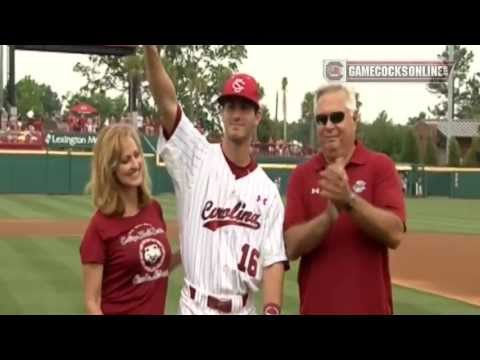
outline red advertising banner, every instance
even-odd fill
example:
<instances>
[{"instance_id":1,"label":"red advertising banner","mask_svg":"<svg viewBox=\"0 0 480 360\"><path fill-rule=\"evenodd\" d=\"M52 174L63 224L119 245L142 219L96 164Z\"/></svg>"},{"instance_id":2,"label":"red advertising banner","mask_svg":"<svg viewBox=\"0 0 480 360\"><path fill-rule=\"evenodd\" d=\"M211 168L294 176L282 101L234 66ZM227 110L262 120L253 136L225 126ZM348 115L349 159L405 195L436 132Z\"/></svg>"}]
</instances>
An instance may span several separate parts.
<instances>
[{"instance_id":1,"label":"red advertising banner","mask_svg":"<svg viewBox=\"0 0 480 360\"><path fill-rule=\"evenodd\" d=\"M34 131L6 131L0 130L0 149L17 150L42 150L46 148L45 144L44 135L42 132Z\"/></svg>"}]
</instances>

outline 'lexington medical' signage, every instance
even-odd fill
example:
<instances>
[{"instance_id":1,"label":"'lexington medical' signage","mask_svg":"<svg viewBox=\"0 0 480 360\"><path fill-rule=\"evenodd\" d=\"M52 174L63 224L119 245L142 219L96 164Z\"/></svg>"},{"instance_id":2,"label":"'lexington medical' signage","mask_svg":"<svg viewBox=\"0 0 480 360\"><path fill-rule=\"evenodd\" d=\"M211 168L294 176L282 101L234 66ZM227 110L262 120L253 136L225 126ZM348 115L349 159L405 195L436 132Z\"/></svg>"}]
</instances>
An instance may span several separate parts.
<instances>
[{"instance_id":1,"label":"'lexington medical' signage","mask_svg":"<svg viewBox=\"0 0 480 360\"><path fill-rule=\"evenodd\" d=\"M95 134L68 133L51 132L45 135L45 143L49 149L78 149L87 150L93 148L97 140L97 135Z\"/></svg>"},{"instance_id":2,"label":"'lexington medical' signage","mask_svg":"<svg viewBox=\"0 0 480 360\"><path fill-rule=\"evenodd\" d=\"M91 133L74 133L52 132L45 134L45 145L50 150L66 150L70 149L74 151L76 150L83 151L92 151L97 141L97 134ZM146 137L145 135L141 135L142 146L144 153L155 153L156 149L155 148L157 140L156 137Z\"/></svg>"}]
</instances>

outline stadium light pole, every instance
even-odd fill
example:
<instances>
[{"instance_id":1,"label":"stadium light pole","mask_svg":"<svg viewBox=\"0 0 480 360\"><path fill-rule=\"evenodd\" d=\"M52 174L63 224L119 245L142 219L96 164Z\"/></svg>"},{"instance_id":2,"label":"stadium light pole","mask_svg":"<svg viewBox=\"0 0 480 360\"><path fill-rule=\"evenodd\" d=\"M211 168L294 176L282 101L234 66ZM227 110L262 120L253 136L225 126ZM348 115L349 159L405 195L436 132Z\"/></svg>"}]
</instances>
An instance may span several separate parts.
<instances>
[{"instance_id":1,"label":"stadium light pole","mask_svg":"<svg viewBox=\"0 0 480 360\"><path fill-rule=\"evenodd\" d=\"M447 165L449 161L450 149L450 144L452 127L453 117L453 102L454 80L454 71L455 67L453 63L454 61L454 45L448 45L448 55L449 61L452 67L449 75L448 82L448 103L447 126L447 144L446 149Z\"/></svg>"},{"instance_id":2,"label":"stadium light pole","mask_svg":"<svg viewBox=\"0 0 480 360\"><path fill-rule=\"evenodd\" d=\"M3 97L4 77L3 78L4 72L4 64L3 55L4 45L0 45L0 112L3 108L3 103L4 105Z\"/></svg>"},{"instance_id":3,"label":"stadium light pole","mask_svg":"<svg viewBox=\"0 0 480 360\"><path fill-rule=\"evenodd\" d=\"M15 86L15 46L10 44L9 49L9 61L8 59L9 67L8 92L9 98L10 112L10 116L16 119L17 115L16 101Z\"/></svg>"},{"instance_id":4,"label":"stadium light pole","mask_svg":"<svg viewBox=\"0 0 480 360\"><path fill-rule=\"evenodd\" d=\"M286 89L284 90L283 109L283 120L284 124L283 131L283 135L285 144L287 144L287 112L286 93Z\"/></svg>"}]
</instances>

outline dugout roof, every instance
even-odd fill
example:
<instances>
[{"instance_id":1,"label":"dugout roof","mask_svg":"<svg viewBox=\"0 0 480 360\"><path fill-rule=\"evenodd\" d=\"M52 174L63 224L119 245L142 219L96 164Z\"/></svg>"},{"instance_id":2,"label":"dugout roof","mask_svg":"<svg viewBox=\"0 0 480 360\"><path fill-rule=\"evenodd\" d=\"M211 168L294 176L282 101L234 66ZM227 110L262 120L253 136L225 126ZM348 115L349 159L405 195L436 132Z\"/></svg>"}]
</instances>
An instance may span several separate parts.
<instances>
[{"instance_id":1,"label":"dugout roof","mask_svg":"<svg viewBox=\"0 0 480 360\"><path fill-rule=\"evenodd\" d=\"M123 56L130 55L135 53L136 45L14 45L15 49L22 50L44 51L55 52L74 53L87 54L106 55Z\"/></svg>"}]
</instances>

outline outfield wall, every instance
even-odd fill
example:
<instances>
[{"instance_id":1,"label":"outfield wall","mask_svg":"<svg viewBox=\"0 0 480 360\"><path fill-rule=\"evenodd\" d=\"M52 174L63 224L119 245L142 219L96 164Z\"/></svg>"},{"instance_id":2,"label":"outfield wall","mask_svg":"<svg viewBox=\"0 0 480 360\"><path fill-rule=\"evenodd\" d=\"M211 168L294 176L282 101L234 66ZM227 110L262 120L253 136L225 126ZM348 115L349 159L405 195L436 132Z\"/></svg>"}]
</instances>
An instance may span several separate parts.
<instances>
[{"instance_id":1,"label":"outfield wall","mask_svg":"<svg viewBox=\"0 0 480 360\"><path fill-rule=\"evenodd\" d=\"M0 167L1 171L0 180L0 193L6 193L15 194L19 193L26 194L53 194L57 195L72 194L84 194L90 175L91 154L87 153L54 152L38 151L25 152L21 154L2 151L0 154ZM157 169L156 163L154 155L147 154L146 159L153 181L157 188L163 190L169 188L162 184L168 177L164 169Z\"/></svg>"},{"instance_id":2,"label":"outfield wall","mask_svg":"<svg viewBox=\"0 0 480 360\"><path fill-rule=\"evenodd\" d=\"M431 169L425 171L425 175L427 183L426 194L428 196L448 196L454 198L469 198L480 199L480 169L451 169L450 171L439 169Z\"/></svg>"},{"instance_id":3,"label":"outfield wall","mask_svg":"<svg viewBox=\"0 0 480 360\"><path fill-rule=\"evenodd\" d=\"M41 194L64 195L68 194L77 195L85 193L85 188L90 176L91 153L51 151L21 151L0 151L0 193L17 194ZM166 193L174 191L172 183L164 164L158 162L153 154L145 154L146 160L152 182L152 193L157 194ZM285 194L291 170L297 165L263 164L271 178L279 185L281 192Z\"/></svg>"},{"instance_id":4,"label":"outfield wall","mask_svg":"<svg viewBox=\"0 0 480 360\"><path fill-rule=\"evenodd\" d=\"M83 194L90 175L91 153L83 153L52 151L28 151L20 153L13 151L0 151L0 193L17 194L53 194L57 195L70 194ZM399 165L397 169L407 175L407 195L412 196L441 196L446 197L480 199L480 169L412 167L408 165ZM153 154L146 154L146 161L151 177L154 194L173 192L173 186L165 167ZM289 164L262 163L263 158L258 160L260 164L273 181L277 183L282 194L286 193L290 173L297 165L293 163Z\"/></svg>"}]
</instances>

